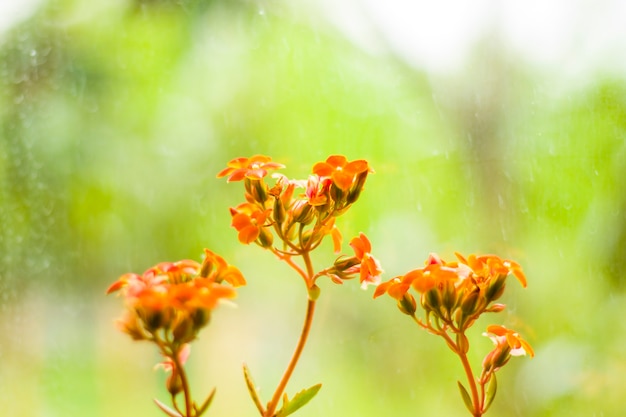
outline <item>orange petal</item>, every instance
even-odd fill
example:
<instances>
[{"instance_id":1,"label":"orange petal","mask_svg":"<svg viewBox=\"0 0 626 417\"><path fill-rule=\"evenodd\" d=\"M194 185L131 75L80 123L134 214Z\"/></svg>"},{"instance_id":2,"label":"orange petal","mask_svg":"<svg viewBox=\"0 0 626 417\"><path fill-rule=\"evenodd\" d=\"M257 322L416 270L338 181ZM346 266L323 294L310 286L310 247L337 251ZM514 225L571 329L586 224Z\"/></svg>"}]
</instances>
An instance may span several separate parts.
<instances>
[{"instance_id":1,"label":"orange petal","mask_svg":"<svg viewBox=\"0 0 626 417\"><path fill-rule=\"evenodd\" d=\"M339 188L344 191L348 190L352 185L354 181L354 174L344 171L334 171L332 175L332 179L334 184Z\"/></svg>"},{"instance_id":2,"label":"orange petal","mask_svg":"<svg viewBox=\"0 0 626 417\"><path fill-rule=\"evenodd\" d=\"M241 243L248 244L255 241L258 237L260 233L260 229L254 225L250 225L239 230L238 238Z\"/></svg>"},{"instance_id":3,"label":"orange petal","mask_svg":"<svg viewBox=\"0 0 626 417\"><path fill-rule=\"evenodd\" d=\"M327 177L331 176L335 168L325 162L317 162L313 167L312 172L316 174L321 177Z\"/></svg>"},{"instance_id":4,"label":"orange petal","mask_svg":"<svg viewBox=\"0 0 626 417\"><path fill-rule=\"evenodd\" d=\"M327 158L326 162L329 164L334 167L343 167L346 165L347 161L346 157L342 155L332 155Z\"/></svg>"}]
</instances>

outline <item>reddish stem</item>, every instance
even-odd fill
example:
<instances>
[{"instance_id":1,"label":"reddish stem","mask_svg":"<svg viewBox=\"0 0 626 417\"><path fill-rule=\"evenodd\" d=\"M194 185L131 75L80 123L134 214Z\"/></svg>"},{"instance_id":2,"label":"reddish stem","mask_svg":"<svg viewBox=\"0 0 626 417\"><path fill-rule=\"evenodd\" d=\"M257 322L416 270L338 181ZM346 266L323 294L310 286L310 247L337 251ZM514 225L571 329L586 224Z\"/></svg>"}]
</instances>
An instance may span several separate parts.
<instances>
[{"instance_id":1,"label":"reddish stem","mask_svg":"<svg viewBox=\"0 0 626 417\"><path fill-rule=\"evenodd\" d=\"M273 417L277 406L280 399L293 372L300 357L307 340L310 330L313 318L316 301L309 299L308 302L306 315L302 331L297 346L278 386L271 400L268 404L264 417Z\"/></svg>"}]
</instances>

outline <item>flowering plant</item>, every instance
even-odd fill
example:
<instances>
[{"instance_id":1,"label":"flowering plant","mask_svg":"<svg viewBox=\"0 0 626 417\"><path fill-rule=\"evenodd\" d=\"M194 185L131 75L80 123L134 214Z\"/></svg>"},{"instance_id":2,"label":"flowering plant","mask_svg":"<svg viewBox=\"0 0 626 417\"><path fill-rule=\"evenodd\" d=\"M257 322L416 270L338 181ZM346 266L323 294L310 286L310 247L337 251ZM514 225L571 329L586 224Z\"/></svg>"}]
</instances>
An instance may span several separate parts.
<instances>
[{"instance_id":1,"label":"flowering plant","mask_svg":"<svg viewBox=\"0 0 626 417\"><path fill-rule=\"evenodd\" d=\"M417 325L431 333L442 337L448 346L461 360L470 389L470 393L459 380L458 385L463 400L470 413L476 417L482 416L488 409L495 397L497 386L495 373L509 361L510 357L528 354L532 357L534 353L530 345L516 332L499 325L488 325L485 335L491 337L496 347L484 357L480 376L476 379L467 356L470 346L466 332L483 313L496 313L504 310L505 304L495 303L503 294L507 277L513 274L526 288L526 278L519 264L509 260L503 260L494 255L471 255L466 258L457 252L458 262L446 262L433 253L429 256L425 267L412 270L400 277L396 277L378 286L374 294L377 297L386 293L397 301L397 305L401 312L411 317ZM417 292L424 315L424 319L416 317L417 303L410 290Z\"/></svg>"},{"instance_id":2,"label":"flowering plant","mask_svg":"<svg viewBox=\"0 0 626 417\"><path fill-rule=\"evenodd\" d=\"M119 291L126 301L126 315L118 321L119 328L133 339L148 341L155 344L165 360L158 365L170 374L166 381L166 387L171 396L173 410L155 398L155 403L170 417L200 417L208 408L213 398L215 390L210 393L204 402L199 405L192 400L190 389L184 366L190 352L190 343L197 338L198 332L209 323L212 311L222 299L230 299L235 297L234 287L240 286L246 283L241 272L218 255L205 248L205 260L200 264L192 260L184 260L176 262L162 262L148 269L142 274L128 273L123 275L108 288L107 294ZM181 392L184 398L184 408L180 407L177 400Z\"/></svg>"},{"instance_id":3,"label":"flowering plant","mask_svg":"<svg viewBox=\"0 0 626 417\"><path fill-rule=\"evenodd\" d=\"M285 390L306 343L313 320L316 302L321 292L316 280L324 276L338 284L358 276L362 286L378 284L382 270L378 261L371 254L371 243L363 233L349 241L355 255L340 255L330 266L315 269L310 254L318 248L327 236L331 236L335 253L341 253L342 235L335 223L336 218L346 213L362 192L367 176L373 172L366 160L348 161L344 156L334 155L314 165L307 180L291 180L280 174L274 174L275 184L271 187L265 182L268 171L280 169L283 165L272 161L269 157L257 155L249 158L235 158L216 177L227 177L228 182L242 181L245 189L244 197L245 201L230 209L232 225L237 230L239 242L247 245L253 243L269 251L292 268L302 278L306 291L307 307L303 327L293 355L269 402L264 407L248 368L244 364L244 378L254 404L262 417L284 417L295 412L313 398L321 387L319 383L299 392L289 399ZM201 328L208 324L211 310L223 299L234 298L234 287L246 284L240 271L209 250L205 250L205 261L201 264L188 260L171 263L161 263L141 274L125 274L109 287L108 293L120 291L126 300L127 314L119 323L120 328L134 339L154 342L165 359L159 366L171 373L166 382L173 409L155 399L160 409L172 417L199 417L207 410L213 398L215 389L200 406L192 400L188 381L183 366L189 354L189 346ZM184 397L184 407L178 406L177 397L181 392Z\"/></svg>"},{"instance_id":4,"label":"flowering plant","mask_svg":"<svg viewBox=\"0 0 626 417\"><path fill-rule=\"evenodd\" d=\"M285 167L266 156L256 155L251 157L233 159L217 174L218 178L226 177L228 182L243 182L245 200L230 209L231 223L241 244L253 244L268 251L291 268L304 284L307 305L303 326L292 356L269 401L264 406L247 366L243 366L244 379L251 397L261 417L286 417L308 403L321 388L321 383L302 390L290 399L285 391L307 342L320 292L317 280L325 276L337 284L358 277L362 287L375 286L374 298L387 294L396 300L401 312L411 317L418 326L444 339L448 346L460 359L467 377L468 389L458 381L462 398L473 417L481 417L493 402L497 387L495 373L507 363L512 355L534 354L530 345L516 332L499 325L489 325L486 333L496 345L484 358L480 375L476 378L467 356L470 346L466 333L483 313L500 313L506 306L495 302L503 295L507 276L514 275L525 288L527 279L518 263L491 255L465 257L457 253L458 261L447 262L432 254L423 268L415 269L381 284L382 267L372 253L371 241L362 233L350 239L353 255L340 255L343 239L335 219L345 214L359 198L369 174L374 172L366 160L348 161L343 155L332 155L324 161L315 163L307 179L295 180L277 172L270 176L274 180L271 186L266 182L269 173ZM246 284L242 272L206 248L203 263L190 260L159 263L141 274L125 273L108 288L107 293L119 292L125 300L126 315L118 321L120 329L134 339L153 342L165 359L158 366L170 373L166 381L166 387L171 397L171 407L155 399L157 406L170 417L199 417L207 411L215 394L215 388L201 404L193 401L184 366L190 351L190 344L197 338L199 331L209 323L212 311L222 300L235 298L235 288ZM311 255L327 236L332 240L334 252L339 255L332 264L320 268L314 265ZM424 315L422 319L416 316L418 304L413 293L417 293ZM181 393L183 405L179 405Z\"/></svg>"},{"instance_id":5,"label":"flowering plant","mask_svg":"<svg viewBox=\"0 0 626 417\"><path fill-rule=\"evenodd\" d=\"M330 266L317 270L312 263L311 252L317 249L325 237L331 236L335 253L341 252L342 236L334 220L345 213L359 197L369 173L373 172L366 160L348 161L344 156L334 155L314 165L307 180L291 180L281 174L274 174L275 184L270 188L265 181L268 171L283 168L283 164L273 163L269 157L258 155L249 158L235 158L216 176L227 177L228 182L243 181L246 201L231 209L232 225L238 232L239 241L244 244L253 243L271 252L279 259L287 263L302 279L307 292L307 307L303 327L294 353L270 401L264 407L247 368L244 364L244 375L251 396L262 417L284 417L294 412L309 401L321 389L321 383L301 391L290 400L284 391L305 346L313 319L316 302L321 292L316 283L318 279L325 276L338 284L358 276L363 286L378 284L382 270L379 263L371 254L371 245L366 235L362 234L349 241L354 251L354 256L341 256ZM304 189L304 193L296 194L298 188ZM278 408L282 396L283 404Z\"/></svg>"}]
</instances>

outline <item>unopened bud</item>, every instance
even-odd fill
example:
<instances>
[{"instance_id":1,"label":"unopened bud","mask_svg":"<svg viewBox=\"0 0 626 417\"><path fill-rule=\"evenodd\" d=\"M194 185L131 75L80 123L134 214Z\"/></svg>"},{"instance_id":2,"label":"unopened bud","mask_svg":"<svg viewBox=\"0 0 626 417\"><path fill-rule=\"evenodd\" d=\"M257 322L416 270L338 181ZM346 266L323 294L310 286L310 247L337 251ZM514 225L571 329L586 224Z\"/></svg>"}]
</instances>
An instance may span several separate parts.
<instances>
[{"instance_id":1,"label":"unopened bud","mask_svg":"<svg viewBox=\"0 0 626 417\"><path fill-rule=\"evenodd\" d=\"M352 187L350 189L348 193L347 199L347 204L351 204L355 202L359 198L360 194L363 189L368 174L368 170L365 170L357 175L356 180Z\"/></svg>"},{"instance_id":2,"label":"unopened bud","mask_svg":"<svg viewBox=\"0 0 626 417\"><path fill-rule=\"evenodd\" d=\"M196 332L194 329L194 324L192 318L186 317L180 320L175 327L172 332L175 340L179 343L187 343L195 338Z\"/></svg>"},{"instance_id":3,"label":"unopened bud","mask_svg":"<svg viewBox=\"0 0 626 417\"><path fill-rule=\"evenodd\" d=\"M505 365L509 360L511 356L510 353L510 348L507 343L506 345L501 345L497 348L492 360L494 369L498 369Z\"/></svg>"},{"instance_id":4,"label":"unopened bud","mask_svg":"<svg viewBox=\"0 0 626 417\"><path fill-rule=\"evenodd\" d=\"M260 245L264 248L271 248L273 243L273 236L265 227L261 227L259 235L257 239Z\"/></svg>"},{"instance_id":5,"label":"unopened bud","mask_svg":"<svg viewBox=\"0 0 626 417\"><path fill-rule=\"evenodd\" d=\"M255 200L263 204L268 198L267 190L267 186L264 181L260 180L251 180L252 186L252 190L251 194Z\"/></svg>"},{"instance_id":6,"label":"unopened bud","mask_svg":"<svg viewBox=\"0 0 626 417\"><path fill-rule=\"evenodd\" d=\"M275 197L273 206L272 215L275 222L279 224L282 224L286 217L286 211L284 206L282 202L279 198Z\"/></svg>"},{"instance_id":7,"label":"unopened bud","mask_svg":"<svg viewBox=\"0 0 626 417\"><path fill-rule=\"evenodd\" d=\"M330 188L330 195L336 206L342 207L345 206L345 202L346 192L344 191L340 188L334 183L333 183Z\"/></svg>"},{"instance_id":8,"label":"unopened bud","mask_svg":"<svg viewBox=\"0 0 626 417\"><path fill-rule=\"evenodd\" d=\"M423 308L427 311L439 311L439 307L441 306L441 295L437 288L432 288L423 295L422 300L422 304Z\"/></svg>"},{"instance_id":9,"label":"unopened bud","mask_svg":"<svg viewBox=\"0 0 626 417\"><path fill-rule=\"evenodd\" d=\"M199 308L193 312L191 316L193 322L193 326L196 332L197 331L209 323L211 317L209 309Z\"/></svg>"},{"instance_id":10,"label":"unopened bud","mask_svg":"<svg viewBox=\"0 0 626 417\"><path fill-rule=\"evenodd\" d=\"M154 332L165 325L168 320L167 315L162 310L143 309L136 310L138 316L141 317L145 327L150 333Z\"/></svg>"},{"instance_id":11,"label":"unopened bud","mask_svg":"<svg viewBox=\"0 0 626 417\"><path fill-rule=\"evenodd\" d=\"M476 307L478 303L480 292L476 290L465 294L461 303L461 309L465 315L472 316L476 311Z\"/></svg>"},{"instance_id":12,"label":"unopened bud","mask_svg":"<svg viewBox=\"0 0 626 417\"><path fill-rule=\"evenodd\" d=\"M416 300L412 295L407 292L403 297L399 300L397 305L401 312L410 316L414 316L416 309Z\"/></svg>"},{"instance_id":13,"label":"unopened bud","mask_svg":"<svg viewBox=\"0 0 626 417\"><path fill-rule=\"evenodd\" d=\"M347 270L359 264L360 260L354 256L350 257L341 257L337 259L334 263L334 269L335 269L342 272Z\"/></svg>"},{"instance_id":14,"label":"unopened bud","mask_svg":"<svg viewBox=\"0 0 626 417\"><path fill-rule=\"evenodd\" d=\"M494 304L485 310L487 312L492 312L496 313L500 312L504 310L506 306L505 304L495 303L497 304Z\"/></svg>"},{"instance_id":15,"label":"unopened bud","mask_svg":"<svg viewBox=\"0 0 626 417\"><path fill-rule=\"evenodd\" d=\"M442 304L444 308L447 312L448 317L449 317L457 304L458 296L456 289L453 283L447 281L444 285L442 292Z\"/></svg>"},{"instance_id":16,"label":"unopened bud","mask_svg":"<svg viewBox=\"0 0 626 417\"><path fill-rule=\"evenodd\" d=\"M315 213L311 205L307 201L303 200L299 200L294 204L293 213L294 220L297 222L305 225L310 223L314 218Z\"/></svg>"},{"instance_id":17,"label":"unopened bud","mask_svg":"<svg viewBox=\"0 0 626 417\"><path fill-rule=\"evenodd\" d=\"M171 373L166 380L166 387L168 392L173 396L175 396L182 391L183 386L182 385L182 380L178 371L174 367L171 372Z\"/></svg>"},{"instance_id":18,"label":"unopened bud","mask_svg":"<svg viewBox=\"0 0 626 417\"><path fill-rule=\"evenodd\" d=\"M506 275L502 274L497 276L494 280L491 280L485 292L485 296L487 303L494 301L501 297L505 289Z\"/></svg>"}]
</instances>

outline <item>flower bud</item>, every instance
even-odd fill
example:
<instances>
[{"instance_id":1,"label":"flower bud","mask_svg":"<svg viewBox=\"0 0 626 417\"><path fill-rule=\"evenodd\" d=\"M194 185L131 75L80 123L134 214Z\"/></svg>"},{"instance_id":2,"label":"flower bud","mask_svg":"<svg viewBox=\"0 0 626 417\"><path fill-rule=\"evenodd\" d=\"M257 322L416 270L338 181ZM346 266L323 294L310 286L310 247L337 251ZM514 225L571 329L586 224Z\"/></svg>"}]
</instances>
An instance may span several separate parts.
<instances>
[{"instance_id":1,"label":"flower bud","mask_svg":"<svg viewBox=\"0 0 626 417\"><path fill-rule=\"evenodd\" d=\"M442 305L446 313L447 317L450 317L452 312L457 304L458 296L456 289L453 283L449 282L446 282L443 287L442 294L441 293L442 299Z\"/></svg>"},{"instance_id":2,"label":"flower bud","mask_svg":"<svg viewBox=\"0 0 626 417\"><path fill-rule=\"evenodd\" d=\"M421 300L423 308L427 311L433 311L438 312L441 305L441 294L437 288L432 288L424 294Z\"/></svg>"},{"instance_id":3,"label":"flower bud","mask_svg":"<svg viewBox=\"0 0 626 417\"><path fill-rule=\"evenodd\" d=\"M496 348L495 351L496 352L492 359L493 367L496 370L504 366L509 360L511 356L509 351L511 350L509 346L505 344L506 345L501 345Z\"/></svg>"},{"instance_id":4,"label":"flower bud","mask_svg":"<svg viewBox=\"0 0 626 417\"><path fill-rule=\"evenodd\" d=\"M348 257L342 256L335 261L333 266L335 270L343 272L359 264L360 264L360 260L354 256L350 257Z\"/></svg>"},{"instance_id":5,"label":"flower bud","mask_svg":"<svg viewBox=\"0 0 626 417\"><path fill-rule=\"evenodd\" d=\"M475 290L468 293L466 293L461 302L461 309L465 315L470 316L477 312L476 308L479 300L480 294L479 290Z\"/></svg>"},{"instance_id":6,"label":"flower bud","mask_svg":"<svg viewBox=\"0 0 626 417\"><path fill-rule=\"evenodd\" d=\"M332 199L335 203L335 205L342 206L344 205L342 204L345 199L346 195L345 191L343 190L333 182L330 188L330 195Z\"/></svg>"},{"instance_id":7,"label":"flower bud","mask_svg":"<svg viewBox=\"0 0 626 417\"><path fill-rule=\"evenodd\" d=\"M182 391L182 380L178 371L174 367L171 372L171 373L166 380L166 387L168 392L173 396L175 396Z\"/></svg>"},{"instance_id":8,"label":"flower bud","mask_svg":"<svg viewBox=\"0 0 626 417\"><path fill-rule=\"evenodd\" d=\"M398 301L397 305L401 312L410 316L414 316L416 309L416 299L408 292Z\"/></svg>"},{"instance_id":9,"label":"flower bud","mask_svg":"<svg viewBox=\"0 0 626 417\"><path fill-rule=\"evenodd\" d=\"M252 180L252 194L255 200L263 204L268 198L267 190L267 186L264 181L260 180Z\"/></svg>"},{"instance_id":10,"label":"flower bud","mask_svg":"<svg viewBox=\"0 0 626 417\"><path fill-rule=\"evenodd\" d=\"M194 329L196 332L209 323L211 317L211 313L209 309L201 308L197 308L191 315L192 320Z\"/></svg>"},{"instance_id":11,"label":"flower bud","mask_svg":"<svg viewBox=\"0 0 626 417\"><path fill-rule=\"evenodd\" d=\"M293 212L293 216L295 221L305 225L310 223L314 218L315 213L311 205L307 201L303 200L299 200L294 203Z\"/></svg>"},{"instance_id":12,"label":"flower bud","mask_svg":"<svg viewBox=\"0 0 626 417\"><path fill-rule=\"evenodd\" d=\"M357 175L356 180L352 187L350 189L346 200L347 204L351 204L357 201L363 188L369 171L365 170Z\"/></svg>"},{"instance_id":13,"label":"flower bud","mask_svg":"<svg viewBox=\"0 0 626 417\"><path fill-rule=\"evenodd\" d=\"M244 183L245 188L246 192L253 201L251 202L255 202L264 203L268 198L268 192L267 187L263 180L259 180L255 179L245 178Z\"/></svg>"},{"instance_id":14,"label":"flower bud","mask_svg":"<svg viewBox=\"0 0 626 417\"><path fill-rule=\"evenodd\" d=\"M503 304L498 303L494 304L485 310L487 312L492 312L497 313L503 311L506 307L506 305L504 304Z\"/></svg>"},{"instance_id":15,"label":"flower bud","mask_svg":"<svg viewBox=\"0 0 626 417\"><path fill-rule=\"evenodd\" d=\"M273 237L272 233L267 230L267 228L263 227L259 229L261 230L257 239L260 245L264 248L271 248L273 243Z\"/></svg>"},{"instance_id":16,"label":"flower bud","mask_svg":"<svg viewBox=\"0 0 626 417\"><path fill-rule=\"evenodd\" d=\"M490 281L485 293L485 298L488 303L492 301L496 300L501 297L505 289L506 275L500 273L495 279Z\"/></svg>"},{"instance_id":17,"label":"flower bud","mask_svg":"<svg viewBox=\"0 0 626 417\"><path fill-rule=\"evenodd\" d=\"M283 223L286 217L286 211L284 206L282 202L279 198L275 198L274 201L272 213L273 218L275 222L279 225Z\"/></svg>"},{"instance_id":18,"label":"flower bud","mask_svg":"<svg viewBox=\"0 0 626 417\"><path fill-rule=\"evenodd\" d=\"M148 332L152 333L159 329L167 324L168 320L168 314L161 310L155 310L142 308L136 310L137 315L142 319L144 326Z\"/></svg>"},{"instance_id":19,"label":"flower bud","mask_svg":"<svg viewBox=\"0 0 626 417\"><path fill-rule=\"evenodd\" d=\"M174 339L179 343L187 343L194 339L196 335L196 331L194 328L194 324L191 318L186 316L186 317L178 321L172 332Z\"/></svg>"}]
</instances>

